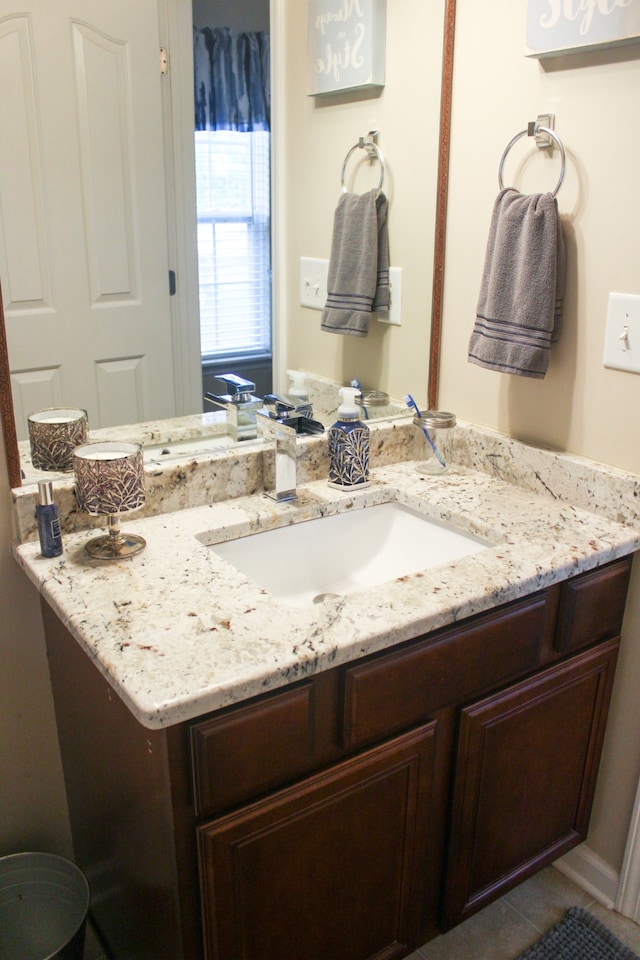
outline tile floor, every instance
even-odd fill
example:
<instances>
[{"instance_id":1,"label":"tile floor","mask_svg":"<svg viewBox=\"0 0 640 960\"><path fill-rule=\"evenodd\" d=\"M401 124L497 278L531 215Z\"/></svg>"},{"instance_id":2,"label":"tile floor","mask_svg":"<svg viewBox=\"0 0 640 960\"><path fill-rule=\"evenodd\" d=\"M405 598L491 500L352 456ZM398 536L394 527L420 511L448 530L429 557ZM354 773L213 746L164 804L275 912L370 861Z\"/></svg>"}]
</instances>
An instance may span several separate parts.
<instances>
[{"instance_id":1,"label":"tile floor","mask_svg":"<svg viewBox=\"0 0 640 960\"><path fill-rule=\"evenodd\" d=\"M514 960L544 933L562 918L569 907L578 906L586 908L603 923L634 952L640 955L640 926L614 912L603 907L553 867L548 867L450 932L431 941L412 954L407 960ZM88 928L84 960L106 960Z\"/></svg>"},{"instance_id":2,"label":"tile floor","mask_svg":"<svg viewBox=\"0 0 640 960\"><path fill-rule=\"evenodd\" d=\"M633 951L640 954L640 926L628 919L601 906L586 893L553 867L548 867L451 931L431 941L412 954L407 960L514 960L544 933L562 919L567 909L573 905L587 909L604 924Z\"/></svg>"}]
</instances>

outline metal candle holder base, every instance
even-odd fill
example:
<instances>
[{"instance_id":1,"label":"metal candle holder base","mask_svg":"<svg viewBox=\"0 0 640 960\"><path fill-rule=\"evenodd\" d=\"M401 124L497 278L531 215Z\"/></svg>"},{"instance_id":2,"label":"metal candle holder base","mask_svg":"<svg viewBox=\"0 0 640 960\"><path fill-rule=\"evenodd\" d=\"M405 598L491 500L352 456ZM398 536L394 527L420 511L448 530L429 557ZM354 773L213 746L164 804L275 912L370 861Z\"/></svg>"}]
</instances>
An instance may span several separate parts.
<instances>
[{"instance_id":1,"label":"metal candle holder base","mask_svg":"<svg viewBox=\"0 0 640 960\"><path fill-rule=\"evenodd\" d=\"M93 538L85 544L85 552L94 559L105 560L117 560L126 559L139 553L147 546L144 538L134 534L122 533L119 515L115 514L108 517L108 534Z\"/></svg>"}]
</instances>

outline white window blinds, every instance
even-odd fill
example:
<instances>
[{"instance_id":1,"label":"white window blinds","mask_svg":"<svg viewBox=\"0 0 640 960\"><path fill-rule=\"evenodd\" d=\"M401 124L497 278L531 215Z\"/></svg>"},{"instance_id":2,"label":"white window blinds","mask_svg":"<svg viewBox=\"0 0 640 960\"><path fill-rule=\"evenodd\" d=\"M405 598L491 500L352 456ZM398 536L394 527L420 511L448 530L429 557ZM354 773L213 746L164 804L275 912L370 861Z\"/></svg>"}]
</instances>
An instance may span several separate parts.
<instances>
[{"instance_id":1,"label":"white window blinds","mask_svg":"<svg viewBox=\"0 0 640 960\"><path fill-rule=\"evenodd\" d=\"M206 361L243 356L265 356L271 353L271 304L269 131L244 132L220 130L195 132L201 344L202 359Z\"/></svg>"}]
</instances>

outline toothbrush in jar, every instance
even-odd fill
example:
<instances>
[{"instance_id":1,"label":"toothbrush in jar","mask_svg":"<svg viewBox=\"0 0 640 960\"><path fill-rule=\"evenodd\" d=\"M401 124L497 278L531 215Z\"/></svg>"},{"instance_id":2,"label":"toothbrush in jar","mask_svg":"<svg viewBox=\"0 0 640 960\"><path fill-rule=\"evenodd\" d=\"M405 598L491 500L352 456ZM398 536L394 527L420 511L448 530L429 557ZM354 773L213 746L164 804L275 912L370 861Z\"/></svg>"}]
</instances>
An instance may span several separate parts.
<instances>
[{"instance_id":1,"label":"toothbrush in jar","mask_svg":"<svg viewBox=\"0 0 640 960\"><path fill-rule=\"evenodd\" d=\"M424 421L420 410L411 394L408 394L404 397L404 401L414 414L435 456L443 468L446 468L446 462L442 454L433 440Z\"/></svg>"}]
</instances>

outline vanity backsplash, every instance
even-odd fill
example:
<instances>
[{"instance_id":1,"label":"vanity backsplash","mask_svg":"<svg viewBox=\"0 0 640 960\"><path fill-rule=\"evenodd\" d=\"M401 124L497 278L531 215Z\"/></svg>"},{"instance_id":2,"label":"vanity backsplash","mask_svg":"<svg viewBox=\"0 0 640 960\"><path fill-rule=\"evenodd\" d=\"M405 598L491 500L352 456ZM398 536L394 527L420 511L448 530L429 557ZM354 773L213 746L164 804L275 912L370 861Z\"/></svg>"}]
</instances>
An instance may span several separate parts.
<instances>
[{"instance_id":1,"label":"vanity backsplash","mask_svg":"<svg viewBox=\"0 0 640 960\"><path fill-rule=\"evenodd\" d=\"M556 501L565 502L631 526L640 526L640 476L583 458L536 447L484 428L458 421L453 446L446 452L451 471L473 470L484 473ZM262 492L269 487L273 466L273 449L259 441L239 444L227 449L221 447L212 453L149 463L145 467L146 505L134 514L139 518L157 515ZM371 423L371 468L417 459L422 451L423 439L411 416ZM299 438L297 463L299 484L328 477L328 438L324 435ZM104 518L93 518L79 512L75 501L73 474L56 481L54 488L63 534L104 525ZM13 490L16 538L23 543L37 538L36 516L37 484L33 483Z\"/></svg>"}]
</instances>

